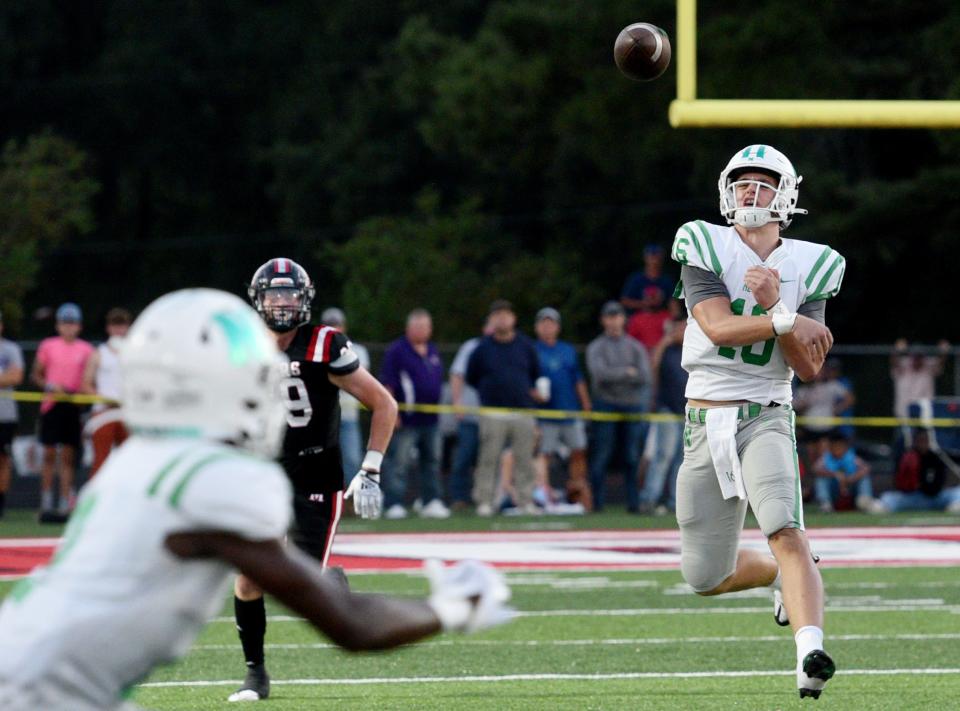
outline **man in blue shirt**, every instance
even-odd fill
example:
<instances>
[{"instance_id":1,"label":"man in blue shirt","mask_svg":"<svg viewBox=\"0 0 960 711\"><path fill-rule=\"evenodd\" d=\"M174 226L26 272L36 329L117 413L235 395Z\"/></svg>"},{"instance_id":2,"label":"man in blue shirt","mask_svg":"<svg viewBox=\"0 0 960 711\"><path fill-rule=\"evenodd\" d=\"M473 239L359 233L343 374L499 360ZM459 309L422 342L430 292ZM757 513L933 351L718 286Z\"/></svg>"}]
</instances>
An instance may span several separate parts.
<instances>
[{"instance_id":1,"label":"man in blue shirt","mask_svg":"<svg viewBox=\"0 0 960 711\"><path fill-rule=\"evenodd\" d=\"M482 406L518 409L531 409L544 400L536 393L535 383L541 372L535 346L527 337L516 331L516 317L511 303L503 299L492 302L488 318L493 333L483 338L469 358L465 382L477 389ZM483 416L480 422L480 453L475 475L473 498L480 516L492 516L500 455L509 440L515 461L514 474L517 499L516 503L521 512L540 513L533 503L534 467L533 463L536 434L536 421L529 413L518 412Z\"/></svg>"},{"instance_id":2,"label":"man in blue shirt","mask_svg":"<svg viewBox=\"0 0 960 711\"><path fill-rule=\"evenodd\" d=\"M630 314L642 308L645 304L645 291L650 287L654 287L661 292L660 304L667 304L669 299L673 292L675 280L663 274L664 250L659 244L648 244L643 251L644 268L631 273L626 280L622 292L620 302Z\"/></svg>"},{"instance_id":3,"label":"man in blue shirt","mask_svg":"<svg viewBox=\"0 0 960 711\"><path fill-rule=\"evenodd\" d=\"M569 343L558 339L561 328L561 316L555 308L545 307L538 311L535 322L536 345L542 376L548 378L550 383L550 397L543 409L567 411L590 411L591 403L585 378L580 368L575 348ZM569 449L569 476L567 486L568 497L572 503L581 503L587 511L592 510L592 495L587 479L586 449L587 445L586 431L583 419L555 419L539 419L540 435L540 445L537 460L538 475L549 491L549 459L551 455L560 454L563 446Z\"/></svg>"},{"instance_id":4,"label":"man in blue shirt","mask_svg":"<svg viewBox=\"0 0 960 711\"><path fill-rule=\"evenodd\" d=\"M829 444L827 450L813 468L815 476L815 495L822 512L832 512L841 497L851 497L857 509L870 513L883 513L882 508L873 497L872 485L869 465L857 455L846 436L836 430L829 435Z\"/></svg>"},{"instance_id":5,"label":"man in blue shirt","mask_svg":"<svg viewBox=\"0 0 960 711\"><path fill-rule=\"evenodd\" d=\"M390 519L404 518L407 514L404 503L413 450L418 453L421 516L431 518L447 518L450 514L441 497L439 482L440 438L437 414L401 411L399 426L388 450L384 491L384 517ZM405 335L392 343L386 351L381 371L381 380L399 403L437 405L440 400L443 384L443 364L436 346L430 339L432 335L432 318L425 309L415 309L408 315Z\"/></svg>"}]
</instances>

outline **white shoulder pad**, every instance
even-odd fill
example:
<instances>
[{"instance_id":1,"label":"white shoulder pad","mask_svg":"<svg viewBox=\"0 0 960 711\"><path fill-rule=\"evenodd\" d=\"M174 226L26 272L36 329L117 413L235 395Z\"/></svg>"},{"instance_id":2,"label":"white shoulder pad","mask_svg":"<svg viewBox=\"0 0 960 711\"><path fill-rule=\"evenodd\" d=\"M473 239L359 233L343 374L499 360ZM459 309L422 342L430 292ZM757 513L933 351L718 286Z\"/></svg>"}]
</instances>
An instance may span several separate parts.
<instances>
[{"instance_id":1,"label":"white shoulder pad","mask_svg":"<svg viewBox=\"0 0 960 711\"><path fill-rule=\"evenodd\" d=\"M845 271L845 259L840 253L825 245L802 241L795 241L796 256L802 283L803 303L831 298L839 292Z\"/></svg>"},{"instance_id":2,"label":"white shoulder pad","mask_svg":"<svg viewBox=\"0 0 960 711\"><path fill-rule=\"evenodd\" d=\"M683 224L677 231L671 252L671 257L677 262L713 272L718 276L722 276L724 271L724 262L723 258L726 252L724 240L717 226L698 220Z\"/></svg>"}]
</instances>

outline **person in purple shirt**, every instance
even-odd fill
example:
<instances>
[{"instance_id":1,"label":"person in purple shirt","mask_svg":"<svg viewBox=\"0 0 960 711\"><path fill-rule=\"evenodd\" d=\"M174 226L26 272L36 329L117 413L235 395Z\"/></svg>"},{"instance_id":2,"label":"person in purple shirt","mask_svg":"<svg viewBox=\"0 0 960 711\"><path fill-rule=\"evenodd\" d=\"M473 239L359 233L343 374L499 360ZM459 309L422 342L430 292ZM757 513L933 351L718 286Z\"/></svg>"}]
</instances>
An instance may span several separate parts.
<instances>
[{"instance_id":1,"label":"person in purple shirt","mask_svg":"<svg viewBox=\"0 0 960 711\"><path fill-rule=\"evenodd\" d=\"M401 411L397 430L388 449L384 490L384 516L388 519L404 518L407 514L404 503L413 451L417 452L421 503L420 516L430 518L446 518L451 514L441 498L439 479L440 455L440 434L437 414L418 412ZM404 336L391 343L386 352L381 370L381 381L401 405L420 404L436 405L440 401L444 378L443 364L436 345L430 340L432 335L432 319L428 311L419 307L408 314Z\"/></svg>"}]
</instances>

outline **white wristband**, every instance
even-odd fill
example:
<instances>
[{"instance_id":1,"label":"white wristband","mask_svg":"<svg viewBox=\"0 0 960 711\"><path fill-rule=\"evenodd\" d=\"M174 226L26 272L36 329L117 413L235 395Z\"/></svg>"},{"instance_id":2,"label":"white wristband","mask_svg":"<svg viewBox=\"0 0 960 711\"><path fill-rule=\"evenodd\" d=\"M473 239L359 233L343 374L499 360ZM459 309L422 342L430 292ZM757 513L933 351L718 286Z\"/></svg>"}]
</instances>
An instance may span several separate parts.
<instances>
[{"instance_id":1,"label":"white wristband","mask_svg":"<svg viewBox=\"0 0 960 711\"><path fill-rule=\"evenodd\" d=\"M379 473L380 471L384 454L375 450L367 450L361 466L362 469L374 473Z\"/></svg>"},{"instance_id":2,"label":"white wristband","mask_svg":"<svg viewBox=\"0 0 960 711\"><path fill-rule=\"evenodd\" d=\"M783 303L781 299L772 307L767 311L772 317L772 325L775 335L779 336L793 331L795 327L797 315L796 313L791 313Z\"/></svg>"}]
</instances>

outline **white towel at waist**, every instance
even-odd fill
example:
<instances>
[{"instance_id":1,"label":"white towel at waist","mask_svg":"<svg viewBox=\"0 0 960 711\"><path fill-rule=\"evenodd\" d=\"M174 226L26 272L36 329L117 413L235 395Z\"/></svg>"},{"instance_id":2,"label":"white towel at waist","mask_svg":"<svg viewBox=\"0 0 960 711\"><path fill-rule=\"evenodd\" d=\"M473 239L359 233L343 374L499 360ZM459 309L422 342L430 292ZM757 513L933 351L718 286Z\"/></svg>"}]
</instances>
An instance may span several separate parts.
<instances>
[{"instance_id":1,"label":"white towel at waist","mask_svg":"<svg viewBox=\"0 0 960 711\"><path fill-rule=\"evenodd\" d=\"M742 500L747 498L742 476L741 464L737 450L736 437L740 407L722 407L720 408L710 408L707 412L705 423L708 444L722 494L725 500L735 496Z\"/></svg>"}]
</instances>

